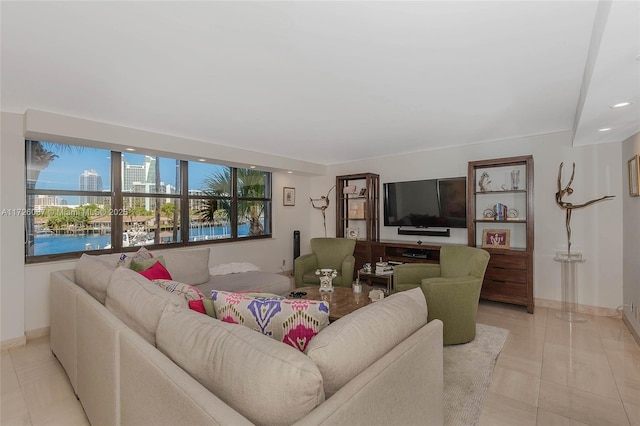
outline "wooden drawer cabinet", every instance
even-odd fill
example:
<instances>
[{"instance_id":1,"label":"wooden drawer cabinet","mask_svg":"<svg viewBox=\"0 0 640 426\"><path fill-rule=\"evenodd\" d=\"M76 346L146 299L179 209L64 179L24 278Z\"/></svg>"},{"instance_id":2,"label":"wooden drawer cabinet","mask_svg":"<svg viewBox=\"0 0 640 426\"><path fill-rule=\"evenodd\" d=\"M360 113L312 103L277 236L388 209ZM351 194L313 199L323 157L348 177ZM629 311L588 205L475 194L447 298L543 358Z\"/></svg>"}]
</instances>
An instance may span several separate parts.
<instances>
[{"instance_id":1,"label":"wooden drawer cabinet","mask_svg":"<svg viewBox=\"0 0 640 426\"><path fill-rule=\"evenodd\" d=\"M357 241L354 252L355 261L354 276L354 280L357 276L357 271L363 268L364 263L371 263L371 242L367 241Z\"/></svg>"}]
</instances>

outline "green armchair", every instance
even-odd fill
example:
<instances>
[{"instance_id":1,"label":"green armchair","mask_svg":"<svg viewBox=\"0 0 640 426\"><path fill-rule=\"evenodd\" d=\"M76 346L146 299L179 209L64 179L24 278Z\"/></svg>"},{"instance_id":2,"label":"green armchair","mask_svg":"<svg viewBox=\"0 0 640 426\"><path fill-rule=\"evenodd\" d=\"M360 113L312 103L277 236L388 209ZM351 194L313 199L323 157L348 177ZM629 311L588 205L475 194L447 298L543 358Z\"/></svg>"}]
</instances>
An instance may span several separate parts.
<instances>
[{"instance_id":1,"label":"green armchair","mask_svg":"<svg viewBox=\"0 0 640 426\"><path fill-rule=\"evenodd\" d=\"M417 263L397 265L394 269L394 284L396 291L403 291L420 286L425 295L428 309L428 321L438 318L443 321L443 341L445 345L469 342L475 338L477 309L482 284L490 256L486 250L465 246L443 246L440 250L440 264L421 264Z\"/></svg>"},{"instance_id":2,"label":"green armchair","mask_svg":"<svg viewBox=\"0 0 640 426\"><path fill-rule=\"evenodd\" d=\"M337 270L337 275L332 282L334 286L351 287L354 273L355 259L353 255L356 241L352 239L340 238L312 238L310 244L312 253L303 255L295 259L294 263L295 279L295 283L296 287L300 287L312 285L319 285L319 278L315 273L316 270L322 268L329 268Z\"/></svg>"}]
</instances>

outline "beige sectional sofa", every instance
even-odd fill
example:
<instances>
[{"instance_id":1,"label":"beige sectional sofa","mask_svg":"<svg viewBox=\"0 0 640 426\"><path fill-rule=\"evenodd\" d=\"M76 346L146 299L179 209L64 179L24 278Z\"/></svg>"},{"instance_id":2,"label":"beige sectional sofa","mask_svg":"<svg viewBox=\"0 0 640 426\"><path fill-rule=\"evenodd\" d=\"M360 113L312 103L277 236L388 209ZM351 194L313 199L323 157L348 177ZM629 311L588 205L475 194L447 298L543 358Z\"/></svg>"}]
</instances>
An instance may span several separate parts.
<instances>
[{"instance_id":1,"label":"beige sectional sofa","mask_svg":"<svg viewBox=\"0 0 640 426\"><path fill-rule=\"evenodd\" d=\"M186 300L166 291L132 270L116 266L118 255L105 255L81 259L75 269L51 273L51 349L63 366L92 425L235 425L252 424L271 425L300 424L372 425L379 424L426 425L443 423L442 323L437 319L427 324L427 307L420 289L399 293L360 309L327 326L312 339L304 353L241 325L226 323L188 309ZM194 262L208 261L208 248L205 255L198 250L169 250L162 253L174 279L209 290L211 279L194 269Z\"/></svg>"}]
</instances>

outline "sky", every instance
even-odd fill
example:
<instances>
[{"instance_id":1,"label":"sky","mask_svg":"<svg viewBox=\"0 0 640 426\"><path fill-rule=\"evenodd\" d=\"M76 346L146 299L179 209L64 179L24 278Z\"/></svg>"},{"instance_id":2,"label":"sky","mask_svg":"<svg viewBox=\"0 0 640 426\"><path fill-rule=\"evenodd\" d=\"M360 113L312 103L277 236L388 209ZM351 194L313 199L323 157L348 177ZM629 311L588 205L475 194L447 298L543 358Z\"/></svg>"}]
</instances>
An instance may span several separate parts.
<instances>
[{"instance_id":1,"label":"sky","mask_svg":"<svg viewBox=\"0 0 640 426\"><path fill-rule=\"evenodd\" d=\"M36 188L41 189L79 190L79 176L83 174L84 170L93 169L102 177L103 190L110 190L110 151L106 150L84 147L77 149L73 146L71 150L61 149L56 149L58 144L50 144L46 147L58 155L39 175ZM205 178L221 166L194 162L189 163L189 189L201 189ZM160 167L161 181L176 186L175 159L160 158ZM144 154L130 153L122 153L128 164L144 164Z\"/></svg>"}]
</instances>

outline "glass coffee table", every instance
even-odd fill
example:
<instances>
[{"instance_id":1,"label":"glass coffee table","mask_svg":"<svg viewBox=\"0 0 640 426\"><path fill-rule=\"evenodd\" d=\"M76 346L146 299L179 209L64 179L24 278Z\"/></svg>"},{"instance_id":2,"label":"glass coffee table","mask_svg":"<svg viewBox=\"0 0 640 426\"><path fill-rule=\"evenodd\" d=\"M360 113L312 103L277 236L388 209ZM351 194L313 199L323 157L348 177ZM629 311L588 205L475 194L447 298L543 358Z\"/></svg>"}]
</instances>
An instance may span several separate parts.
<instances>
[{"instance_id":1,"label":"glass coffee table","mask_svg":"<svg viewBox=\"0 0 640 426\"><path fill-rule=\"evenodd\" d=\"M375 283L381 283L385 285L386 290L386 295L390 295L393 291L393 273L387 274L377 274L373 272L365 272L363 268L357 271L357 276L360 282L367 282L371 287Z\"/></svg>"},{"instance_id":2,"label":"glass coffee table","mask_svg":"<svg viewBox=\"0 0 640 426\"><path fill-rule=\"evenodd\" d=\"M372 288L368 286L362 286L362 293L354 293L351 287L334 287L334 291L328 292L319 292L319 286L309 286L297 288L292 292L302 292L307 293L300 297L293 297L289 294L286 298L293 299L321 300L329 302L329 320L334 321L362 307L372 303L368 296Z\"/></svg>"}]
</instances>

